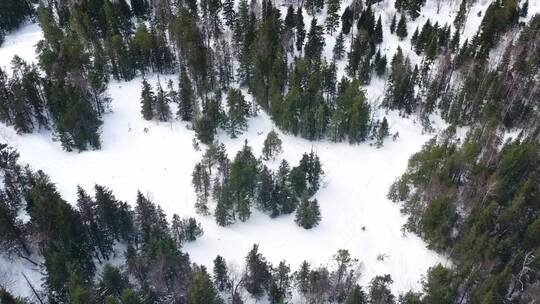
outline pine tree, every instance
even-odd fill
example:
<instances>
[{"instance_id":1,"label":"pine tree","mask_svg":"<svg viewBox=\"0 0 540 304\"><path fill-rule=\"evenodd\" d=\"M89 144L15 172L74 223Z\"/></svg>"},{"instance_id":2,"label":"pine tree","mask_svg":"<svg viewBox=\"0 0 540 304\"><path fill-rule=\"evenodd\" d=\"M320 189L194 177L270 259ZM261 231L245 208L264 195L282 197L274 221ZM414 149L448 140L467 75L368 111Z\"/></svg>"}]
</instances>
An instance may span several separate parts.
<instances>
[{"instance_id":1,"label":"pine tree","mask_svg":"<svg viewBox=\"0 0 540 304\"><path fill-rule=\"evenodd\" d=\"M372 303L386 303L391 304L395 303L395 298L391 291L389 287L394 282L389 274L382 276L377 276L370 281L369 288L369 297Z\"/></svg>"},{"instance_id":2,"label":"pine tree","mask_svg":"<svg viewBox=\"0 0 540 304\"><path fill-rule=\"evenodd\" d=\"M219 190L219 195L217 200L217 204L214 212L214 216L217 224L221 226L226 226L232 224L234 221L234 216L232 208L233 208L232 194L230 190L228 185L222 186Z\"/></svg>"},{"instance_id":3,"label":"pine tree","mask_svg":"<svg viewBox=\"0 0 540 304\"><path fill-rule=\"evenodd\" d=\"M278 266L273 272L272 281L270 285L269 293L269 297L270 303L285 303L287 299L291 296L292 277L290 273L290 267L285 261L281 261Z\"/></svg>"},{"instance_id":4,"label":"pine tree","mask_svg":"<svg viewBox=\"0 0 540 304\"><path fill-rule=\"evenodd\" d=\"M155 114L157 118L161 121L166 122L164 121L169 121L171 117L171 111L169 105L169 101L170 103L169 97L163 89L160 83L158 83L157 96L156 94L155 103Z\"/></svg>"},{"instance_id":5,"label":"pine tree","mask_svg":"<svg viewBox=\"0 0 540 304\"><path fill-rule=\"evenodd\" d=\"M143 78L142 84L141 101L142 108L141 112L145 120L152 120L154 116L155 98L154 94L150 85L147 81L147 80Z\"/></svg>"},{"instance_id":6,"label":"pine tree","mask_svg":"<svg viewBox=\"0 0 540 304\"><path fill-rule=\"evenodd\" d=\"M250 108L243 95L239 89L230 88L228 93L227 100L228 111L227 116L226 128L225 128L232 138L236 138L238 134L240 134L247 129L247 117L249 116L249 112Z\"/></svg>"},{"instance_id":7,"label":"pine tree","mask_svg":"<svg viewBox=\"0 0 540 304\"><path fill-rule=\"evenodd\" d=\"M287 29L291 29L291 30L296 27L296 16L294 8L292 5L289 5L287 11L286 18L285 16L284 24Z\"/></svg>"},{"instance_id":8,"label":"pine tree","mask_svg":"<svg viewBox=\"0 0 540 304\"><path fill-rule=\"evenodd\" d=\"M395 33L397 21L396 18L396 14L394 14L391 21L390 26L390 31L393 35L394 31Z\"/></svg>"},{"instance_id":9,"label":"pine tree","mask_svg":"<svg viewBox=\"0 0 540 304\"><path fill-rule=\"evenodd\" d=\"M379 16L374 31L374 40L376 44L378 44L382 43L383 39L383 32L382 25L381 16Z\"/></svg>"},{"instance_id":10,"label":"pine tree","mask_svg":"<svg viewBox=\"0 0 540 304\"><path fill-rule=\"evenodd\" d=\"M350 292L346 299L345 304L367 304L368 302L367 297L361 286L357 285L355 285Z\"/></svg>"},{"instance_id":11,"label":"pine tree","mask_svg":"<svg viewBox=\"0 0 540 304\"><path fill-rule=\"evenodd\" d=\"M310 264L306 261L305 260L299 265L299 270L295 272L295 280L297 284L297 288L300 294L306 296L309 291L311 269L310 271Z\"/></svg>"},{"instance_id":12,"label":"pine tree","mask_svg":"<svg viewBox=\"0 0 540 304\"><path fill-rule=\"evenodd\" d=\"M296 14L296 48L298 52L301 52L302 50L306 34L303 18L302 8L298 7Z\"/></svg>"},{"instance_id":13,"label":"pine tree","mask_svg":"<svg viewBox=\"0 0 540 304\"><path fill-rule=\"evenodd\" d=\"M348 35L350 32L351 28L353 24L353 13L349 5L344 11L341 17L342 28L342 32L344 35Z\"/></svg>"},{"instance_id":14,"label":"pine tree","mask_svg":"<svg viewBox=\"0 0 540 304\"><path fill-rule=\"evenodd\" d=\"M419 35L418 27L417 26L411 38L411 45L415 47L416 47L416 45L418 41ZM417 54L420 55L418 52L417 50Z\"/></svg>"},{"instance_id":15,"label":"pine tree","mask_svg":"<svg viewBox=\"0 0 540 304\"><path fill-rule=\"evenodd\" d=\"M467 0L462 0L459 7L458 11L456 15L453 23L455 27L458 33L463 26L465 21L466 21L467 7Z\"/></svg>"},{"instance_id":16,"label":"pine tree","mask_svg":"<svg viewBox=\"0 0 540 304\"><path fill-rule=\"evenodd\" d=\"M295 221L297 224L305 229L310 229L318 225L321 219L320 211L318 203L316 199L310 201L307 192L305 192L302 197L296 213Z\"/></svg>"},{"instance_id":17,"label":"pine tree","mask_svg":"<svg viewBox=\"0 0 540 304\"><path fill-rule=\"evenodd\" d=\"M270 267L266 260L261 253L258 252L258 245L254 244L252 248L246 257L246 271L244 276L245 284L245 289L256 299L260 299L269 288L270 283L271 279Z\"/></svg>"},{"instance_id":18,"label":"pine tree","mask_svg":"<svg viewBox=\"0 0 540 304\"><path fill-rule=\"evenodd\" d=\"M5 0L0 3L0 32L6 33L16 28L27 19L31 17L34 12L33 6L33 2L22 1L14 0ZM0 36L0 45L2 41Z\"/></svg>"},{"instance_id":19,"label":"pine tree","mask_svg":"<svg viewBox=\"0 0 540 304\"><path fill-rule=\"evenodd\" d=\"M219 297L218 293L213 285L211 279L203 266L201 269L192 273L189 287L187 291L187 304L218 304L222 303L222 299Z\"/></svg>"},{"instance_id":20,"label":"pine tree","mask_svg":"<svg viewBox=\"0 0 540 304\"><path fill-rule=\"evenodd\" d=\"M397 36L402 40L406 37L407 37L407 23L405 15L401 15L400 19L397 26L396 31Z\"/></svg>"},{"instance_id":21,"label":"pine tree","mask_svg":"<svg viewBox=\"0 0 540 304\"><path fill-rule=\"evenodd\" d=\"M113 299L117 300L117 302L121 298L123 291L129 287L129 281L127 277L121 273L119 269L108 263L103 267L100 277L99 282L97 286L100 296L103 301L109 301Z\"/></svg>"},{"instance_id":22,"label":"pine tree","mask_svg":"<svg viewBox=\"0 0 540 304\"><path fill-rule=\"evenodd\" d=\"M180 78L179 87L180 85L179 92L179 104L178 108L177 117L181 118L184 121L193 121L194 114L196 107L195 97L193 91L191 81L185 69L186 68L182 68Z\"/></svg>"},{"instance_id":23,"label":"pine tree","mask_svg":"<svg viewBox=\"0 0 540 304\"><path fill-rule=\"evenodd\" d=\"M337 61L343 59L345 54L344 41L344 39L343 32L339 34L336 39L336 42L333 49L333 59Z\"/></svg>"},{"instance_id":24,"label":"pine tree","mask_svg":"<svg viewBox=\"0 0 540 304\"><path fill-rule=\"evenodd\" d=\"M386 55L383 55L376 63L375 71L376 71L377 76L382 77L386 72L387 60Z\"/></svg>"},{"instance_id":25,"label":"pine tree","mask_svg":"<svg viewBox=\"0 0 540 304\"><path fill-rule=\"evenodd\" d=\"M236 13L234 9L234 1L232 0L224 0L223 5L223 13L225 21L225 25L226 25L231 29L232 29L236 22Z\"/></svg>"},{"instance_id":26,"label":"pine tree","mask_svg":"<svg viewBox=\"0 0 540 304\"><path fill-rule=\"evenodd\" d=\"M196 211L201 214L205 215L209 214L208 205L207 207L208 198L210 194L210 181L211 175L201 163L197 163L194 168L192 175L192 183L195 189L197 196L197 201L195 205Z\"/></svg>"},{"instance_id":27,"label":"pine tree","mask_svg":"<svg viewBox=\"0 0 540 304\"><path fill-rule=\"evenodd\" d=\"M112 246L114 242L113 235L107 233L106 227L103 224L97 213L97 207L95 202L79 185L77 188L77 206L80 210L82 221L86 225L89 232L89 236L99 252L104 259L108 259L109 255L113 250Z\"/></svg>"},{"instance_id":28,"label":"pine tree","mask_svg":"<svg viewBox=\"0 0 540 304\"><path fill-rule=\"evenodd\" d=\"M388 123L386 117L384 117L378 129L377 135L376 136L377 142L377 146L378 148L382 147L384 139L385 138L389 136L389 128Z\"/></svg>"},{"instance_id":29,"label":"pine tree","mask_svg":"<svg viewBox=\"0 0 540 304\"><path fill-rule=\"evenodd\" d=\"M256 202L259 209L266 212L270 212L270 217L275 217L279 215L280 211L277 205L273 196L274 185L274 181L272 173L266 165L262 164L259 170L258 177L256 195Z\"/></svg>"},{"instance_id":30,"label":"pine tree","mask_svg":"<svg viewBox=\"0 0 540 304\"><path fill-rule=\"evenodd\" d=\"M340 6L340 0L326 0L327 13L325 23L327 32L331 35L333 35L334 31L335 31L339 24L340 18L339 14Z\"/></svg>"},{"instance_id":31,"label":"pine tree","mask_svg":"<svg viewBox=\"0 0 540 304\"><path fill-rule=\"evenodd\" d=\"M219 255L217 255L213 262L213 274L214 284L217 288L219 291L223 291L229 288L229 284L228 271L226 263L224 258Z\"/></svg>"},{"instance_id":32,"label":"pine tree","mask_svg":"<svg viewBox=\"0 0 540 304\"><path fill-rule=\"evenodd\" d=\"M455 31L450 42L450 43L449 47L452 52L454 52L459 49L460 40L460 36L459 31Z\"/></svg>"},{"instance_id":33,"label":"pine tree","mask_svg":"<svg viewBox=\"0 0 540 304\"><path fill-rule=\"evenodd\" d=\"M313 17L311 24L310 29L307 36L307 41L305 47L305 57L316 61L320 60L323 48L324 48L325 42L323 38L323 30L321 26L317 25L317 19Z\"/></svg>"},{"instance_id":34,"label":"pine tree","mask_svg":"<svg viewBox=\"0 0 540 304\"><path fill-rule=\"evenodd\" d=\"M277 133L273 128L268 134L263 144L262 155L263 155L263 159L268 160L273 159L283 151L282 146L282 142Z\"/></svg>"}]
</instances>

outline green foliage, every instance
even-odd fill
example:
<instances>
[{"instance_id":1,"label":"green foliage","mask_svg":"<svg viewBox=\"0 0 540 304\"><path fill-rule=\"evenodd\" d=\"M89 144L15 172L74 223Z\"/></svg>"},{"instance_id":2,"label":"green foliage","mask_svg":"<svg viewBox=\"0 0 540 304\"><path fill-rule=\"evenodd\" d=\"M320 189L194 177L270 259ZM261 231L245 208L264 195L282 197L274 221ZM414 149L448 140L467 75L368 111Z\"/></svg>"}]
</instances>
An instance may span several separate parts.
<instances>
[{"instance_id":1,"label":"green foliage","mask_svg":"<svg viewBox=\"0 0 540 304\"><path fill-rule=\"evenodd\" d=\"M295 221L297 224L305 229L310 229L318 225L321 219L320 211L318 203L316 199L312 200L309 200L309 197L306 192L302 197L296 213Z\"/></svg>"},{"instance_id":2,"label":"green foliage","mask_svg":"<svg viewBox=\"0 0 540 304\"><path fill-rule=\"evenodd\" d=\"M368 303L367 297L361 286L357 285L356 284L350 292L346 299L345 304L364 304Z\"/></svg>"},{"instance_id":3,"label":"green foliage","mask_svg":"<svg viewBox=\"0 0 540 304\"><path fill-rule=\"evenodd\" d=\"M433 249L451 253L457 268L451 270L438 266L430 270L424 284L425 302L430 303L454 303L459 288L467 288L466 298L473 302L486 299L490 301L510 295L516 299L529 299L527 290L536 280L537 268L528 268L532 275L522 279L523 289L514 289L515 284L521 285L515 278L522 269L532 264L531 254L538 248L538 240L533 236L539 211L536 201L540 190L532 181L532 177L537 175L537 163L540 159L537 141L533 139L509 141L502 146L493 127L472 130L462 144L458 145L450 130L438 140L430 140L421 151L410 158L408 170L392 188L391 198L405 201L402 210L409 218L405 228L422 236ZM490 271L481 271L482 267L488 267Z\"/></svg>"},{"instance_id":4,"label":"green foliage","mask_svg":"<svg viewBox=\"0 0 540 304\"><path fill-rule=\"evenodd\" d=\"M192 272L191 277L190 283L189 287L187 291L187 304L216 304L223 303L216 290L208 274L204 268L202 268L198 271Z\"/></svg>"},{"instance_id":5,"label":"green foliage","mask_svg":"<svg viewBox=\"0 0 540 304\"><path fill-rule=\"evenodd\" d=\"M372 279L369 285L369 293L370 303L391 304L396 303L395 296L391 293L390 286L393 282L391 276L387 274L383 276L377 276Z\"/></svg>"},{"instance_id":6,"label":"green foliage","mask_svg":"<svg viewBox=\"0 0 540 304\"><path fill-rule=\"evenodd\" d=\"M225 128L232 138L235 138L244 131L247 130L247 118L250 114L250 106L245 99L244 96L240 90L231 88L228 93L227 98L227 114L226 119Z\"/></svg>"},{"instance_id":7,"label":"green foliage","mask_svg":"<svg viewBox=\"0 0 540 304\"><path fill-rule=\"evenodd\" d=\"M283 151L282 146L282 142L278 135L276 131L272 129L267 135L267 136L263 144L262 154L263 158L263 159L268 160L273 159Z\"/></svg>"},{"instance_id":8,"label":"green foliage","mask_svg":"<svg viewBox=\"0 0 540 304\"><path fill-rule=\"evenodd\" d=\"M245 289L256 299L260 299L264 294L269 289L272 276L270 272L270 267L263 255L258 251L258 245L254 244L252 248L246 257L246 271L244 275L245 285Z\"/></svg>"},{"instance_id":9,"label":"green foliage","mask_svg":"<svg viewBox=\"0 0 540 304\"><path fill-rule=\"evenodd\" d=\"M20 25L31 16L33 15L34 11L32 4L28 1L12 0L5 0L0 3L0 32L8 32L16 28ZM0 46L2 40L0 38Z\"/></svg>"},{"instance_id":10,"label":"green foliage","mask_svg":"<svg viewBox=\"0 0 540 304\"><path fill-rule=\"evenodd\" d=\"M447 304L454 303L455 299L457 295L455 290L454 290L451 271L445 268L440 264L436 266L429 269L426 280L423 283L423 290L426 295L423 299L424 303L436 303Z\"/></svg>"},{"instance_id":11,"label":"green foliage","mask_svg":"<svg viewBox=\"0 0 540 304\"><path fill-rule=\"evenodd\" d=\"M225 261L224 258L219 255L217 255L213 262L213 274L214 284L218 290L219 291L223 291L226 289L230 288L230 285L228 281L228 269Z\"/></svg>"},{"instance_id":12,"label":"green foliage","mask_svg":"<svg viewBox=\"0 0 540 304\"><path fill-rule=\"evenodd\" d=\"M396 32L397 36L402 40L407 37L408 34L407 29L407 21L405 15L401 15L401 16L397 25Z\"/></svg>"}]
</instances>

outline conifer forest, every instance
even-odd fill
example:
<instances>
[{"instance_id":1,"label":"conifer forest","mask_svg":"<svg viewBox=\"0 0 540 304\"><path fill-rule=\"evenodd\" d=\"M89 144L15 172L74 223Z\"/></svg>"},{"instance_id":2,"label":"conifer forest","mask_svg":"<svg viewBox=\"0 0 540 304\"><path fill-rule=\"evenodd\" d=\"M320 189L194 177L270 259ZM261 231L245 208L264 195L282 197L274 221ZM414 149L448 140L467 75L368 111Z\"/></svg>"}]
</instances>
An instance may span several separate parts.
<instances>
[{"instance_id":1,"label":"conifer forest","mask_svg":"<svg viewBox=\"0 0 540 304\"><path fill-rule=\"evenodd\" d=\"M0 304L500 304L540 304L540 0L0 0Z\"/></svg>"}]
</instances>

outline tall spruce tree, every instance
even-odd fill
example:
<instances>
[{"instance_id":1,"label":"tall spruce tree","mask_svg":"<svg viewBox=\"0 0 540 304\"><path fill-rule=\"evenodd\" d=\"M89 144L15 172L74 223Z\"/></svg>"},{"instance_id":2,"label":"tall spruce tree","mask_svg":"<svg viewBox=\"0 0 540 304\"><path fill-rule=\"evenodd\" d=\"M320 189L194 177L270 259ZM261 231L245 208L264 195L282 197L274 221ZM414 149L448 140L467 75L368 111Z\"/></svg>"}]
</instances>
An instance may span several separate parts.
<instances>
[{"instance_id":1,"label":"tall spruce tree","mask_svg":"<svg viewBox=\"0 0 540 304\"><path fill-rule=\"evenodd\" d=\"M145 120L151 120L154 118L155 98L154 93L151 86L146 79L143 78L142 84L141 101L141 111L142 115Z\"/></svg>"},{"instance_id":2,"label":"tall spruce tree","mask_svg":"<svg viewBox=\"0 0 540 304\"><path fill-rule=\"evenodd\" d=\"M309 200L309 196L306 191L302 196L296 212L295 221L297 224L305 229L310 229L318 225L321 219L320 209L318 203L316 199L312 200Z\"/></svg>"},{"instance_id":3,"label":"tall spruce tree","mask_svg":"<svg viewBox=\"0 0 540 304\"><path fill-rule=\"evenodd\" d=\"M407 23L405 15L401 15L400 19L397 25L396 32L397 36L402 40L407 37L408 33L407 32Z\"/></svg>"},{"instance_id":4,"label":"tall spruce tree","mask_svg":"<svg viewBox=\"0 0 540 304\"><path fill-rule=\"evenodd\" d=\"M226 126L225 128L229 134L232 138L236 138L240 134L247 129L247 117L249 116L250 106L246 101L241 91L238 89L230 88L227 97L227 111Z\"/></svg>"}]
</instances>

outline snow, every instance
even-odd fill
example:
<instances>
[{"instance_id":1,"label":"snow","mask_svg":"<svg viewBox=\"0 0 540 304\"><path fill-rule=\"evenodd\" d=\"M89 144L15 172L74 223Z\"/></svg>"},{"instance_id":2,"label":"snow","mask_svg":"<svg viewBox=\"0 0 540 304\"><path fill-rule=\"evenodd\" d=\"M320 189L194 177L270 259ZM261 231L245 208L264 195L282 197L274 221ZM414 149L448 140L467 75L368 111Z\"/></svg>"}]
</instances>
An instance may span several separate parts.
<instances>
[{"instance_id":1,"label":"snow","mask_svg":"<svg viewBox=\"0 0 540 304\"><path fill-rule=\"evenodd\" d=\"M12 59L16 55L28 62L35 62L37 56L35 50L36 43L43 38L43 34L39 25L35 23L31 23L23 26L14 32L6 36L4 43L0 45L0 68L10 74L11 72L10 64Z\"/></svg>"},{"instance_id":2,"label":"snow","mask_svg":"<svg viewBox=\"0 0 540 304\"><path fill-rule=\"evenodd\" d=\"M42 280L43 275L37 267L28 261L7 256L3 254L0 254L0 286L8 290L16 292L18 295L22 295L32 297L32 291L26 280L24 278L25 275L33 287L39 290ZM40 260L35 257L31 257L36 261Z\"/></svg>"}]
</instances>

